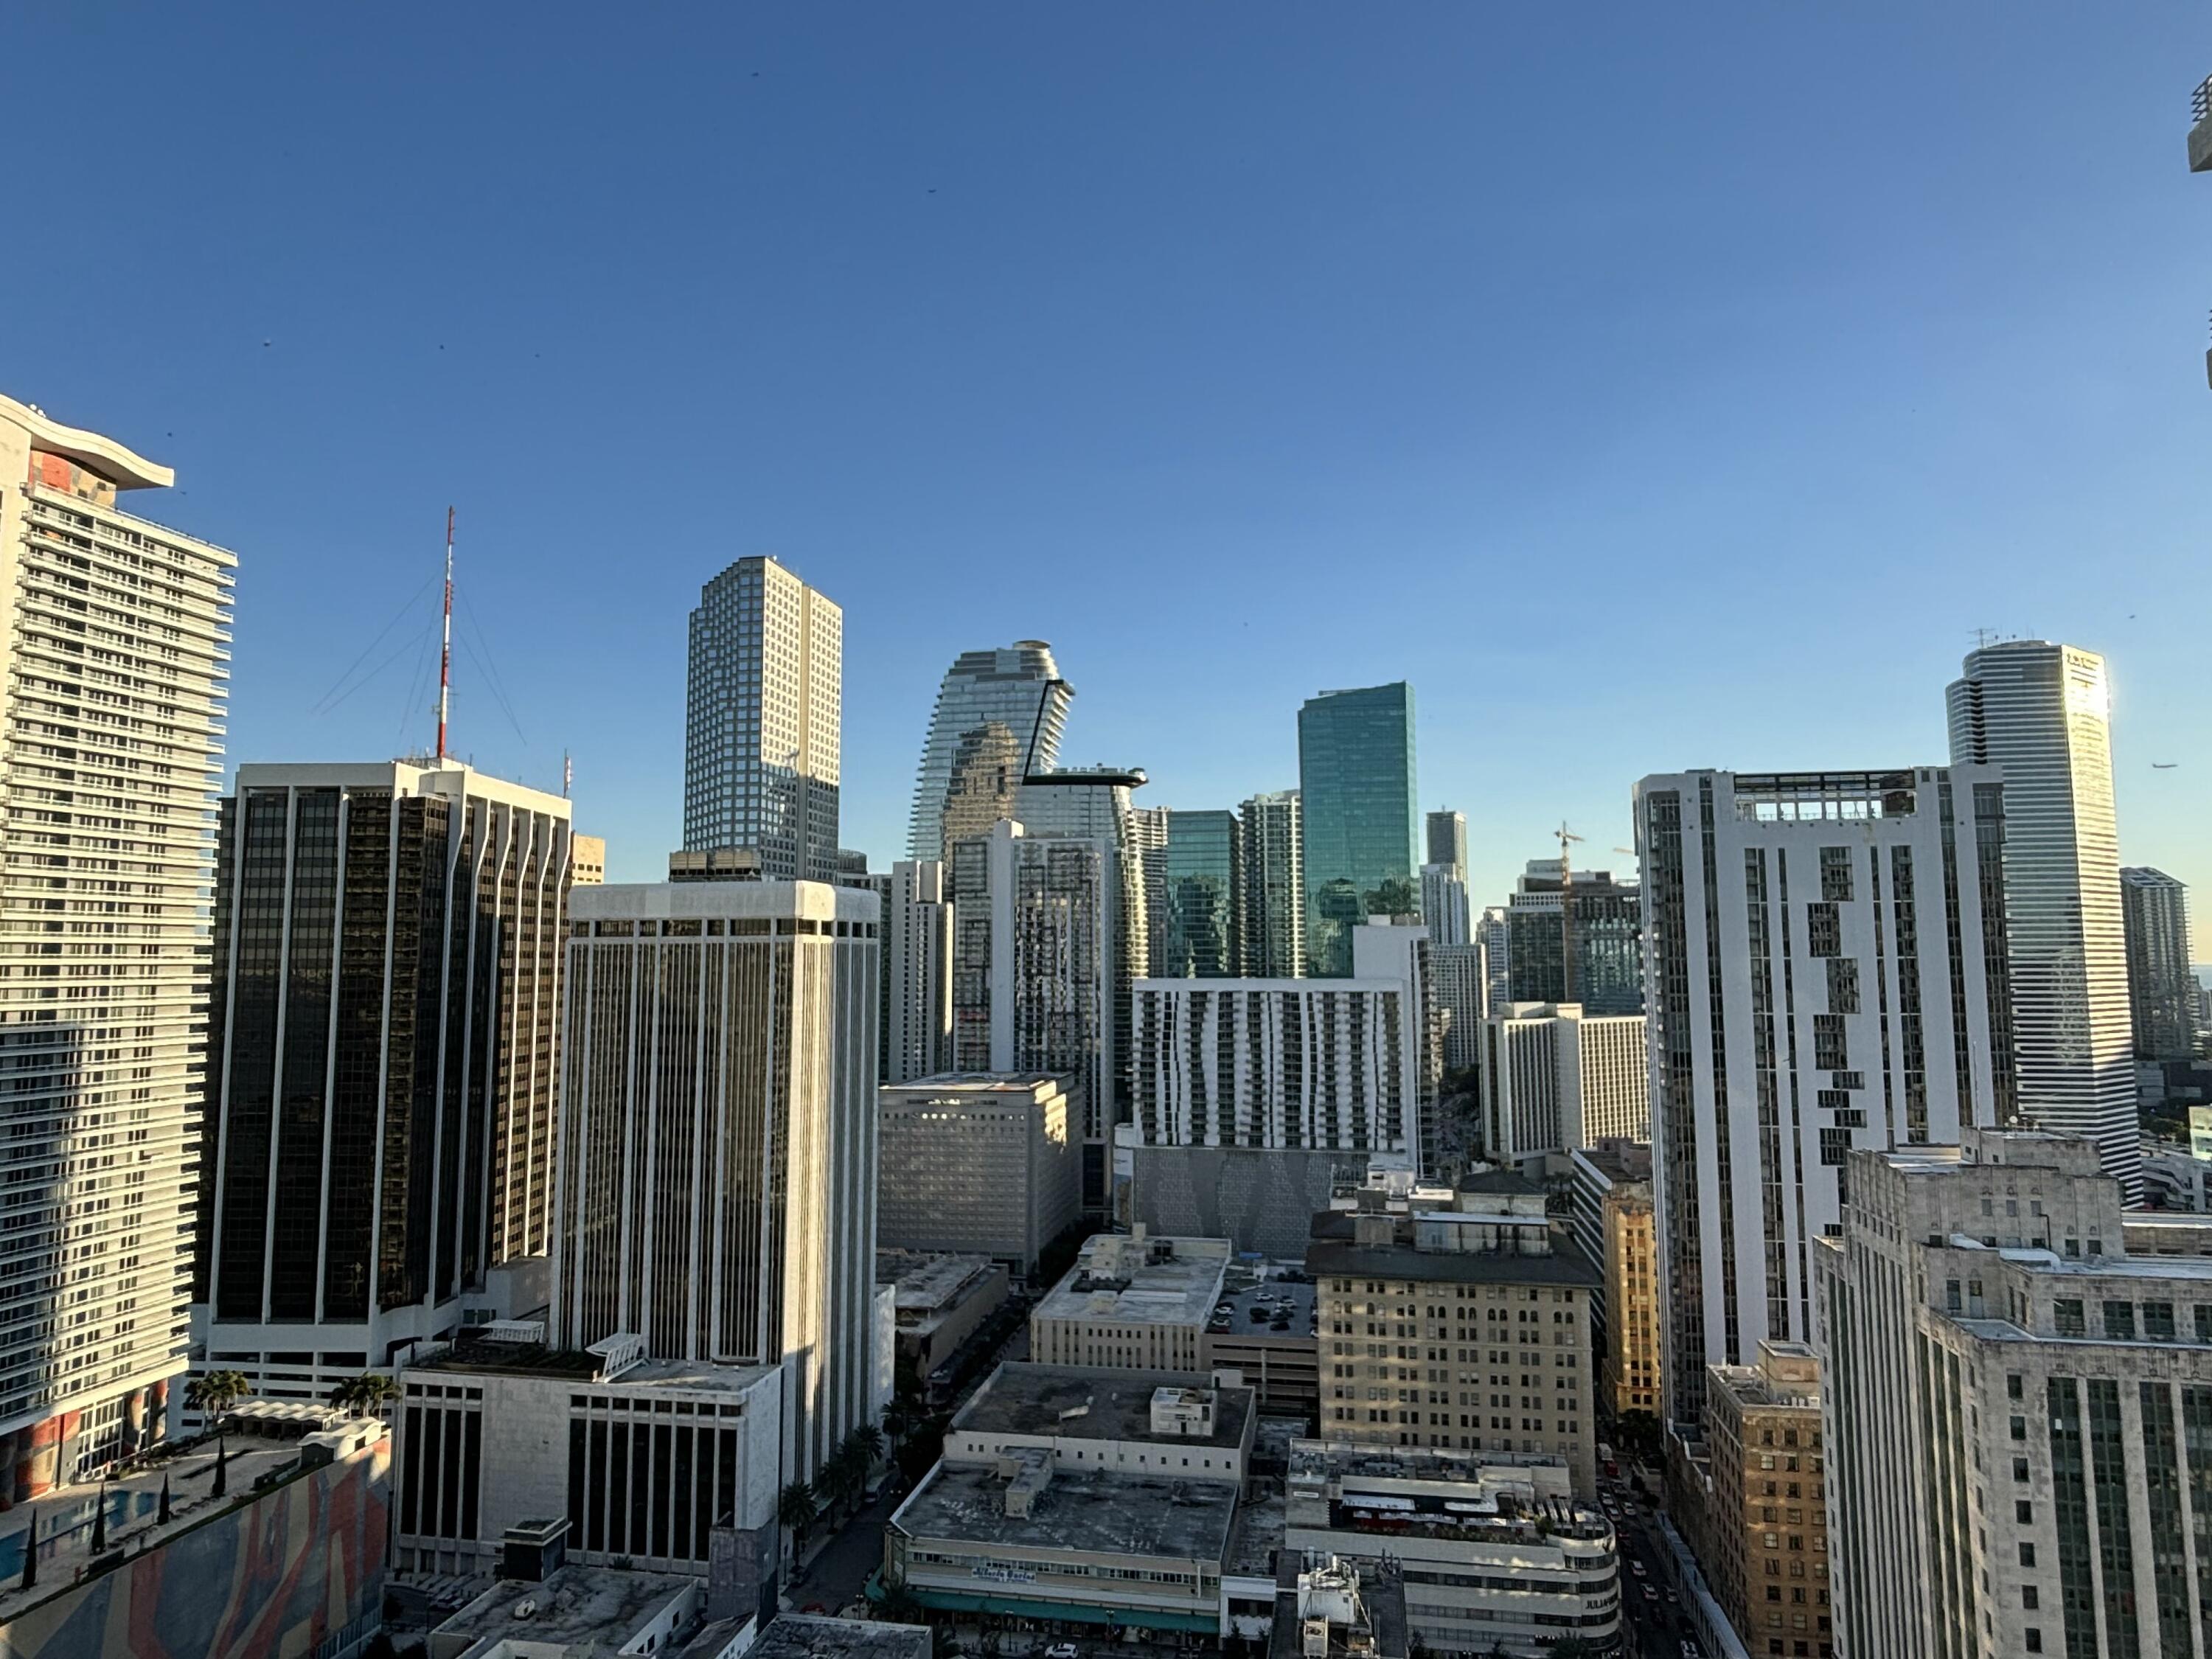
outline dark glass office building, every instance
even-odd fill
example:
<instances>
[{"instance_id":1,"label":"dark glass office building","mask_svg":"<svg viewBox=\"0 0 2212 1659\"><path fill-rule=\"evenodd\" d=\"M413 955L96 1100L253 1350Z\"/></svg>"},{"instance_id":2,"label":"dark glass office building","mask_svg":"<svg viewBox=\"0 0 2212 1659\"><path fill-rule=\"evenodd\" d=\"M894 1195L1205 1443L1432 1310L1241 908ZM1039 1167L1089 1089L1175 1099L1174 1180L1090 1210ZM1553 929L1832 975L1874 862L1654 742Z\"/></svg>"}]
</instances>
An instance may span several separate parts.
<instances>
[{"instance_id":1,"label":"dark glass office building","mask_svg":"<svg viewBox=\"0 0 2212 1659\"><path fill-rule=\"evenodd\" d=\"M485 777L459 763L246 767L221 813L195 1284L210 1364L245 1371L258 1392L285 1395L390 1364L396 1346L445 1334L495 1265L548 1249L557 1099L556 1031L570 854L568 801Z\"/></svg>"},{"instance_id":2,"label":"dark glass office building","mask_svg":"<svg viewBox=\"0 0 2212 1659\"><path fill-rule=\"evenodd\" d=\"M1164 977L1235 977L1242 964L1243 891L1240 839L1236 813L1227 811L1170 811L1165 855L1168 915L1163 969Z\"/></svg>"},{"instance_id":3,"label":"dark glass office building","mask_svg":"<svg viewBox=\"0 0 2212 1659\"><path fill-rule=\"evenodd\" d=\"M1541 861L1521 878L1507 905L1509 1000L1517 1002L1577 1002L1589 1016L1621 1016L1644 1013L1641 896L1635 884L1616 884L1606 872L1577 872L1566 899L1571 922L1563 922L1556 861ZM1571 929L1571 986L1567 951Z\"/></svg>"},{"instance_id":4,"label":"dark glass office building","mask_svg":"<svg viewBox=\"0 0 2212 1659\"><path fill-rule=\"evenodd\" d=\"M1402 682L1379 687L1325 692L1303 705L1298 720L1304 878L1307 898L1306 946L1310 975L1346 977L1352 972L1350 930L1369 915L1406 915L1419 911L1416 848L1419 827L1414 744L1414 702L1411 686Z\"/></svg>"}]
</instances>

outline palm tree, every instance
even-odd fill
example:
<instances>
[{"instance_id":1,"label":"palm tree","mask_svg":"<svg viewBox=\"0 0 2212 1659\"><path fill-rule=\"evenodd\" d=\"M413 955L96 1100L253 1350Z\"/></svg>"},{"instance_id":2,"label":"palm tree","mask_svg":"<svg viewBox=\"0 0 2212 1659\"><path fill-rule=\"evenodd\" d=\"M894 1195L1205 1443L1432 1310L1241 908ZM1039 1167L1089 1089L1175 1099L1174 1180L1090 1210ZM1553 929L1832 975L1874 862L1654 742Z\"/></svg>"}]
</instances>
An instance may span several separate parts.
<instances>
[{"instance_id":1,"label":"palm tree","mask_svg":"<svg viewBox=\"0 0 2212 1659\"><path fill-rule=\"evenodd\" d=\"M385 1408L399 1396L399 1388L391 1376L367 1370L357 1376L346 1379L332 1386L326 1395L331 1404L362 1417L381 1415Z\"/></svg>"},{"instance_id":2,"label":"palm tree","mask_svg":"<svg viewBox=\"0 0 2212 1659\"><path fill-rule=\"evenodd\" d=\"M856 1446L863 1455L861 1466L864 1473L883 1452L885 1443L883 1431L875 1423L863 1422L854 1429L847 1437L846 1443Z\"/></svg>"},{"instance_id":3,"label":"palm tree","mask_svg":"<svg viewBox=\"0 0 2212 1659\"><path fill-rule=\"evenodd\" d=\"M885 1410L883 1419L883 1430L894 1443L902 1441L920 1426L927 1416L919 1400L908 1394L902 1393L896 1395Z\"/></svg>"},{"instance_id":4,"label":"palm tree","mask_svg":"<svg viewBox=\"0 0 2212 1659\"><path fill-rule=\"evenodd\" d=\"M778 1522L794 1534L794 1548L803 1547L805 1534L817 1518L819 1511L814 1495L804 1481L793 1481L784 1487L778 1499Z\"/></svg>"},{"instance_id":5,"label":"palm tree","mask_svg":"<svg viewBox=\"0 0 2212 1659\"><path fill-rule=\"evenodd\" d=\"M189 1379L185 1392L185 1402L190 1408L200 1413L209 1421L221 1419L239 1399L251 1393L251 1385L241 1372L219 1370L202 1373Z\"/></svg>"}]
</instances>

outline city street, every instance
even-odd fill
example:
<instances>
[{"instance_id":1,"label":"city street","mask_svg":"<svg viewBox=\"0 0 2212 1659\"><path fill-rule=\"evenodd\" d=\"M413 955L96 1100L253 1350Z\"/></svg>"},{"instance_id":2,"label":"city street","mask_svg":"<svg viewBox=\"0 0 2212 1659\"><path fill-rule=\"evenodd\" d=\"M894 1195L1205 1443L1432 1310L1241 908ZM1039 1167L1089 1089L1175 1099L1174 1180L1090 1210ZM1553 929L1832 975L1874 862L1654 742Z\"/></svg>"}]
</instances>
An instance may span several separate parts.
<instances>
[{"instance_id":1,"label":"city street","mask_svg":"<svg viewBox=\"0 0 2212 1659\"><path fill-rule=\"evenodd\" d=\"M1672 1577L1669 1555L1655 1534L1649 1506L1632 1495L1626 1481L1601 1481L1602 1499L1616 1515L1615 1527L1620 1557L1624 1634L1623 1654L1637 1659L1685 1659L1684 1641L1691 1638L1691 1628L1680 1607L1680 1589ZM1655 1594L1645 1595L1647 1585Z\"/></svg>"}]
</instances>

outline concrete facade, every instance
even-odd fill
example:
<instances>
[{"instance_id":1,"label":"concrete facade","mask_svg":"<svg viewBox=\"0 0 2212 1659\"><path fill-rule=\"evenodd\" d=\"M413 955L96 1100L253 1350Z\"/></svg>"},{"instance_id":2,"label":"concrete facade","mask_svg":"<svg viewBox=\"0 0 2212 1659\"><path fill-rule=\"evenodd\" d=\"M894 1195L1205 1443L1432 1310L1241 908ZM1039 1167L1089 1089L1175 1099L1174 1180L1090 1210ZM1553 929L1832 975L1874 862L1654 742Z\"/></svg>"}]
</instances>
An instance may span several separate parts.
<instances>
[{"instance_id":1,"label":"concrete facade","mask_svg":"<svg viewBox=\"0 0 2212 1659\"><path fill-rule=\"evenodd\" d=\"M1071 1078L1050 1073L948 1073L881 1088L878 1092L878 1240L880 1246L931 1252L979 1253L1003 1261L1016 1273L1027 1278L1051 1243L1080 1218L1079 1151L1074 1141L1084 1114Z\"/></svg>"},{"instance_id":2,"label":"concrete facade","mask_svg":"<svg viewBox=\"0 0 2212 1659\"><path fill-rule=\"evenodd\" d=\"M1153 1237L1140 1231L1129 1236L1099 1235L1085 1243L1075 1266L1036 1306L1030 1321L1030 1357L1042 1364L1195 1372L1200 1365L1205 1328L1220 1297L1231 1252L1226 1240Z\"/></svg>"}]
</instances>

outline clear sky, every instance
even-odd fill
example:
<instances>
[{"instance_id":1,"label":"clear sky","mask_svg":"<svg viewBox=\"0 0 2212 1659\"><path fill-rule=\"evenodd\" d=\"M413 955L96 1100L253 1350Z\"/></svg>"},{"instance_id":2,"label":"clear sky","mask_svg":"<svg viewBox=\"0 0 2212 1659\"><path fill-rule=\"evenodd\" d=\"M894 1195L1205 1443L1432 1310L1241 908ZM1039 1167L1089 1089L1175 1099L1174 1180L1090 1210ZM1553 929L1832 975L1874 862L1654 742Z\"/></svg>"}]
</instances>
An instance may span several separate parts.
<instances>
[{"instance_id":1,"label":"clear sky","mask_svg":"<svg viewBox=\"0 0 2212 1659\"><path fill-rule=\"evenodd\" d=\"M2206 682L2212 182L2185 172L2189 92L2212 67L2212 14L2183 3L1453 4L49 7L0 64L14 125L0 388L175 465L182 489L138 508L240 551L231 759L370 758L429 741L425 641L446 507L459 507L463 605L455 741L483 767L553 787L572 750L580 827L605 833L616 878L650 878L679 836L685 615L702 582L737 556L772 552L845 606L845 843L894 856L937 678L959 649L1045 637L1078 690L1063 758L1146 766L1154 803L1210 807L1295 782L1295 708L1316 689L1407 678L1418 688L1422 799L1468 812L1480 903L1569 819L1595 863L1629 840L1629 787L1645 771L1941 762L1943 689L1977 627L2069 639L2112 658L2124 857L2212 884ZM366 684L322 708L365 648Z\"/></svg>"}]
</instances>

